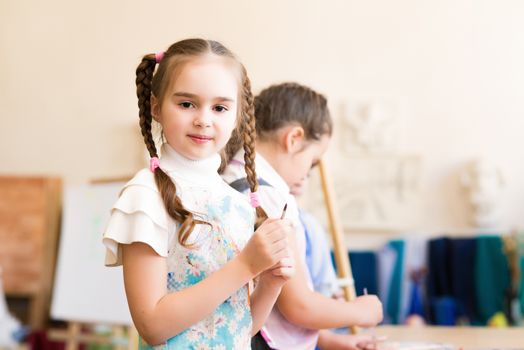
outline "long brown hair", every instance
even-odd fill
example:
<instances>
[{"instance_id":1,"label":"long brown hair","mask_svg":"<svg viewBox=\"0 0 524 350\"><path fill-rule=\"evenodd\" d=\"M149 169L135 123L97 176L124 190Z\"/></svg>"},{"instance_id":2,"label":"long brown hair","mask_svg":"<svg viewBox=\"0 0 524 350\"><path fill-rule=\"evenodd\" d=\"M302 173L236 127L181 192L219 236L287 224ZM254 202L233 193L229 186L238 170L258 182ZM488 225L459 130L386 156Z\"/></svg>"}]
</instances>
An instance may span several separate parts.
<instances>
[{"instance_id":1,"label":"long brown hair","mask_svg":"<svg viewBox=\"0 0 524 350\"><path fill-rule=\"evenodd\" d=\"M189 59L211 53L220 56L232 59L238 65L240 76L239 101L237 121L237 128L233 131L233 135L226 146L226 151L242 144L245 151L245 168L249 185L252 192L257 192L258 184L255 168L255 148L256 132L254 115L253 96L251 90L251 84L244 67L230 50L217 41L198 39L187 39L175 43L168 48L159 64L155 73L155 68L157 64L155 54L145 55L136 70L136 81L140 123L141 132L146 146L151 157L159 157L151 131L152 120L151 101L152 96L156 97L160 106L164 97L174 71ZM186 209L177 194L177 189L175 184L171 179L161 168L157 168L154 174L156 184L159 190L168 214L181 225L178 234L178 242L185 247L191 247L187 241L196 224L205 224L205 222L195 219L193 213ZM258 224L268 217L260 206L256 210ZM228 159L223 159L224 164Z\"/></svg>"}]
</instances>

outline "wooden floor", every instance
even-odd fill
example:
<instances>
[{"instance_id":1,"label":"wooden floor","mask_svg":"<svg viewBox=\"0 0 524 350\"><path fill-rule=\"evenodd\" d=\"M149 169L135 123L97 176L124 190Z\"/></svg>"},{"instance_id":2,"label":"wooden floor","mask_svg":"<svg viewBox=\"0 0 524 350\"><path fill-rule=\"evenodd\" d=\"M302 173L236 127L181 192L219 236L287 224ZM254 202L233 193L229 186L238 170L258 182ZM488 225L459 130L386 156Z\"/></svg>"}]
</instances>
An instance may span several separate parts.
<instances>
[{"instance_id":1,"label":"wooden floor","mask_svg":"<svg viewBox=\"0 0 524 350\"><path fill-rule=\"evenodd\" d=\"M429 326L417 327L395 326L381 326L376 328L375 332L377 336L387 336L387 342L427 342L444 343L452 345L457 349L470 350L483 350L492 349L503 350L508 349L517 350L515 349L524 350L524 327L502 328L468 327L441 327Z\"/></svg>"}]
</instances>

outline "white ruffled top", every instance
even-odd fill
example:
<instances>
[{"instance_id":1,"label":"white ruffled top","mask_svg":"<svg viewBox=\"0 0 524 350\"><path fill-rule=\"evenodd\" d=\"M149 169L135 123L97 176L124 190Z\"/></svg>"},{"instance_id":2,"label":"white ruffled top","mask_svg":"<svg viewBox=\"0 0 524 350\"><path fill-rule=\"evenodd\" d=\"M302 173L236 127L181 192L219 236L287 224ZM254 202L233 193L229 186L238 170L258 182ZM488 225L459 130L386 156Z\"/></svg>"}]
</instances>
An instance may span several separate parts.
<instances>
[{"instance_id":1,"label":"white ruffled top","mask_svg":"<svg viewBox=\"0 0 524 350\"><path fill-rule=\"evenodd\" d=\"M196 218L210 224L198 224L191 233L187 242L195 245L193 250L179 244L177 234L180 224L168 215L154 179L154 174L148 169L142 169L124 187L119 198L111 210L111 216L104 233L103 242L106 247L105 265L114 266L122 264L121 248L123 244L141 242L150 245L158 255L166 258L167 271L166 282L168 292L179 291L197 283L221 267L238 254L253 233L255 213L246 196L239 193L224 182L217 172L221 157L217 154L202 160L189 160L178 153L166 143L162 148L160 168L170 176L177 188L177 193L185 208L192 212ZM217 308L210 316L169 340L166 344L169 348L196 348L200 345L213 347L221 345L237 349L249 348L251 328L251 317L246 286L239 290Z\"/></svg>"}]
</instances>

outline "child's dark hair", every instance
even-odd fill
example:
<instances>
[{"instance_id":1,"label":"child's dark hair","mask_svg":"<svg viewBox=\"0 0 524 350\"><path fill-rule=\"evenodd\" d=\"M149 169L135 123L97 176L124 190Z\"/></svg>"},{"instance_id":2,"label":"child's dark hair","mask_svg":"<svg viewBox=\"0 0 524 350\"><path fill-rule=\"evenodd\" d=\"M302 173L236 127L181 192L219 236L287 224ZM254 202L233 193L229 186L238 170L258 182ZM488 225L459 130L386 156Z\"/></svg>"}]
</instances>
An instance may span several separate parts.
<instances>
[{"instance_id":1,"label":"child's dark hair","mask_svg":"<svg viewBox=\"0 0 524 350\"><path fill-rule=\"evenodd\" d=\"M255 107L256 129L258 137L262 139L270 137L270 134L284 126L291 124L299 124L304 130L306 140L318 140L325 134L331 135L333 126L326 99L323 95L316 92L308 87L295 83L281 83L283 84L273 85L261 91L259 95L255 97Z\"/></svg>"},{"instance_id":2,"label":"child's dark hair","mask_svg":"<svg viewBox=\"0 0 524 350\"><path fill-rule=\"evenodd\" d=\"M304 130L306 140L318 140L324 135L331 135L333 126L326 99L323 95L316 92L308 87L296 83L288 82L270 86L263 90L255 97L254 102L257 137L262 140L267 139L273 136L275 131L289 124L299 124ZM227 158L232 158L241 147L241 142L237 142L236 144L232 144L230 148L226 148L226 154Z\"/></svg>"},{"instance_id":3,"label":"child's dark hair","mask_svg":"<svg viewBox=\"0 0 524 350\"><path fill-rule=\"evenodd\" d=\"M244 67L236 58L233 53L220 43L215 41L200 39L187 39L175 43L168 48L158 66L155 73L157 62L155 54L149 54L144 56L136 71L136 81L141 131L147 148L151 157L159 157L151 131L152 120L151 105L151 96L156 97L160 107L174 71L189 59L208 54L212 54L230 59L238 64L240 80L239 85L237 127L225 149L236 148L238 144L242 144L245 151L245 168L249 185L252 192L256 192L258 188L258 183L255 170L255 146L256 135L253 100L250 81ZM160 167L154 173L156 183L168 214L175 220L181 224L179 231L178 240L183 246L190 247L187 241L196 224L206 224L205 222L195 219L193 213L185 209L177 193L176 185ZM268 217L261 207L256 208L258 225Z\"/></svg>"}]
</instances>

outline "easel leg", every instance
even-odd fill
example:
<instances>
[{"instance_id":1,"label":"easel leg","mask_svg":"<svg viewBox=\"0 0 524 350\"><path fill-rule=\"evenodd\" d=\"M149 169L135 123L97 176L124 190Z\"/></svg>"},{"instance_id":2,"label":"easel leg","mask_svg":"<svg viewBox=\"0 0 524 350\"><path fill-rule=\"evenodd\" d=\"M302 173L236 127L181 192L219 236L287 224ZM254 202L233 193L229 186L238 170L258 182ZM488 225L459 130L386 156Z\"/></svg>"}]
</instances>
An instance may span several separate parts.
<instances>
[{"instance_id":1,"label":"easel leg","mask_svg":"<svg viewBox=\"0 0 524 350\"><path fill-rule=\"evenodd\" d=\"M112 335L114 340L115 338L117 342L115 346L114 345L114 350L125 350L125 348L121 343L120 345L120 340L124 338L124 328L121 326L113 326L112 329Z\"/></svg>"},{"instance_id":2,"label":"easel leg","mask_svg":"<svg viewBox=\"0 0 524 350\"><path fill-rule=\"evenodd\" d=\"M139 349L139 336L137 331L135 327L133 326L129 326L128 329L128 333L129 341L128 350L135 350Z\"/></svg>"},{"instance_id":3,"label":"easel leg","mask_svg":"<svg viewBox=\"0 0 524 350\"><path fill-rule=\"evenodd\" d=\"M334 255L339 278L353 280L351 268L347 249L343 239L342 228L339 218L338 208L336 206L334 191L325 167L323 161L321 160L318 165L327 212L330 231L333 242ZM348 301L355 299L356 295L354 284L343 287L345 298ZM358 329L355 325L350 327L350 332L354 334L358 333Z\"/></svg>"},{"instance_id":4,"label":"easel leg","mask_svg":"<svg viewBox=\"0 0 524 350\"><path fill-rule=\"evenodd\" d=\"M67 335L66 350L77 350L78 348L79 343L78 338L80 334L81 330L81 326L80 323L76 322L69 322L68 327Z\"/></svg>"}]
</instances>

